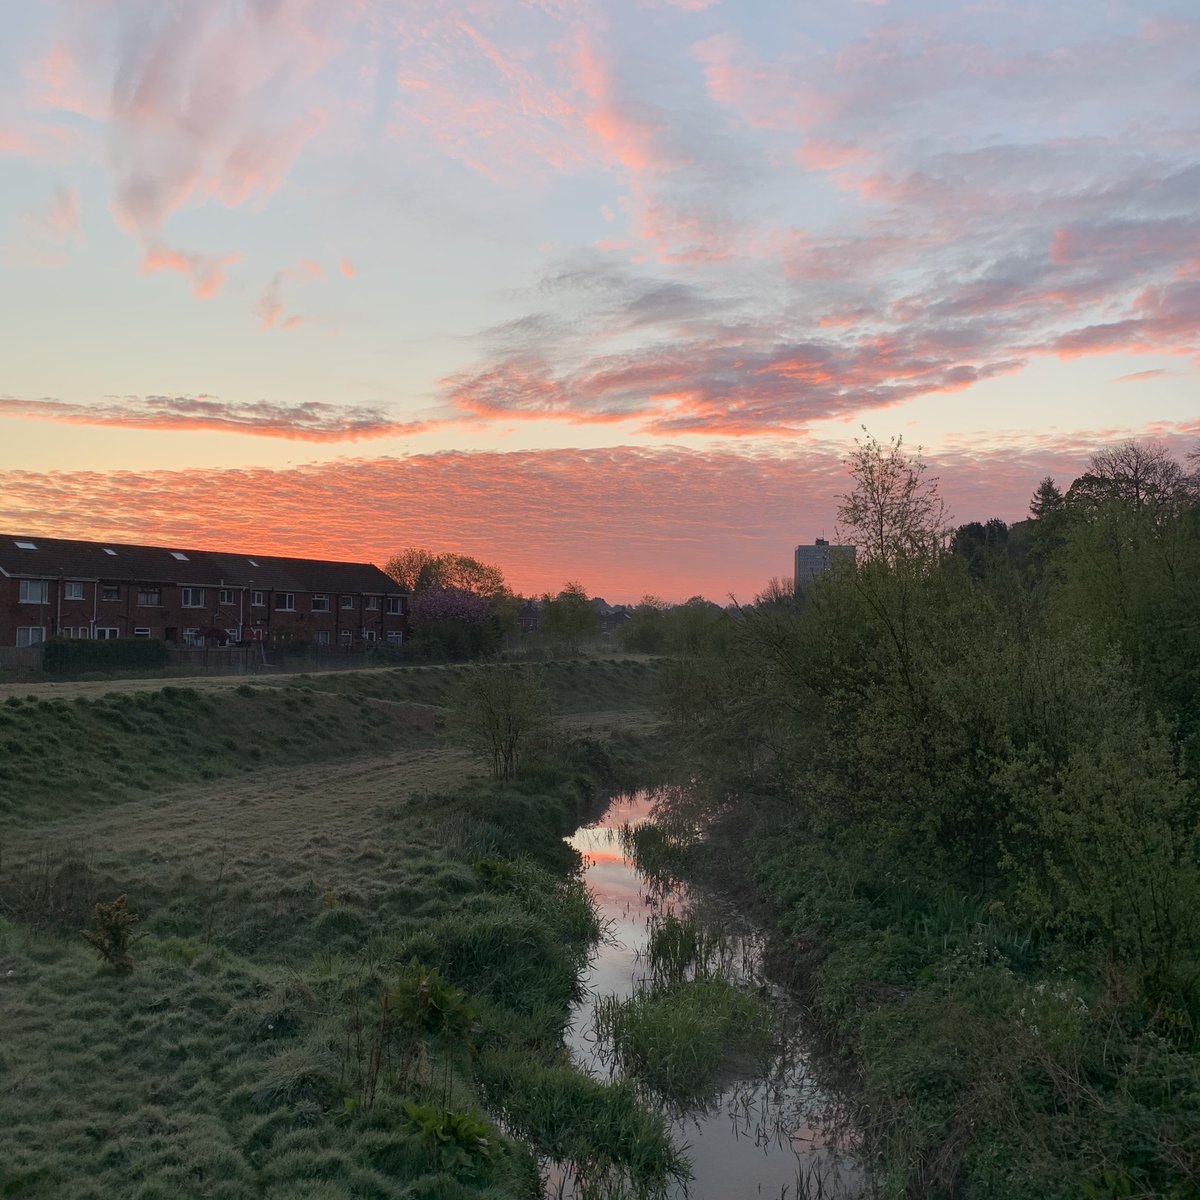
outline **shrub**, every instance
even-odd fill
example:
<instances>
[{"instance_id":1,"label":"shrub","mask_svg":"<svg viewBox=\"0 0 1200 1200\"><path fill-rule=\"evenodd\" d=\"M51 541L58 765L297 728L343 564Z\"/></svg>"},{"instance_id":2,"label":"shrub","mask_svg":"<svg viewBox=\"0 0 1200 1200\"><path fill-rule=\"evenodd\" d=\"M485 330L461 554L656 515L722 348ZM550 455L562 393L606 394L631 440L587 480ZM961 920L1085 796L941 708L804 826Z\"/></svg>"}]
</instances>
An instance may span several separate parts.
<instances>
[{"instance_id":1,"label":"shrub","mask_svg":"<svg viewBox=\"0 0 1200 1200\"><path fill-rule=\"evenodd\" d=\"M131 973L134 965L129 949L132 927L140 918L127 907L127 896L123 894L110 904L96 903L94 929L82 931L82 936L95 948L102 959L111 966L118 975Z\"/></svg>"}]
</instances>

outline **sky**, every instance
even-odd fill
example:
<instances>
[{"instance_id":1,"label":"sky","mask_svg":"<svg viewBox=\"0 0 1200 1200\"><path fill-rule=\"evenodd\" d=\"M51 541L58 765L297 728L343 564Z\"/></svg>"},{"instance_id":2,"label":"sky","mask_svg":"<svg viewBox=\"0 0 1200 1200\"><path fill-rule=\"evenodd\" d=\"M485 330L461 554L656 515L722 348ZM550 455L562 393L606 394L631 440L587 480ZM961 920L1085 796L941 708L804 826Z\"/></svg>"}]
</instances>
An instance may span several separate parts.
<instances>
[{"instance_id":1,"label":"sky","mask_svg":"<svg viewBox=\"0 0 1200 1200\"><path fill-rule=\"evenodd\" d=\"M1185 454L1200 444L1200 17L1194 0L837 0L47 0L0 4L0 530L376 561L412 545L494 561L526 595L575 581L610 600L752 597L773 576L789 576L794 545L835 534L847 455L863 432L922 448L955 519L1021 519L1043 475L1070 482L1103 443L1135 436Z\"/></svg>"}]
</instances>

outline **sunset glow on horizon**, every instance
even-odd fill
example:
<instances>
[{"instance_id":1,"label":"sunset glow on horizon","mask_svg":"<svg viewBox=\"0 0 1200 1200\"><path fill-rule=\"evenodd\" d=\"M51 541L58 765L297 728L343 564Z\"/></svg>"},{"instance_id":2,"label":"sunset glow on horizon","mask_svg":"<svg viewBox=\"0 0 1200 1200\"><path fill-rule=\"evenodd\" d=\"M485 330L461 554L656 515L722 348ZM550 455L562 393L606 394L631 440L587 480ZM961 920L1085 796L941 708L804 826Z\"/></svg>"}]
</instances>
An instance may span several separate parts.
<instances>
[{"instance_id":1,"label":"sunset glow on horizon","mask_svg":"<svg viewBox=\"0 0 1200 1200\"><path fill-rule=\"evenodd\" d=\"M1033 6L1014 0L868 0L813 7L710 0L451 0L435 5L398 0L102 0L84 5L65 1L6 9L0 41L0 531L381 561L407 545L467 553L501 566L514 589L535 594L574 579L609 600L751 597L773 576L789 575L793 545L833 533L846 456L861 428L923 447L956 519L1020 519L1044 474L1069 483L1102 443L1131 436L1166 443L1181 457L1200 445L1200 84L1200 23L1193 0L1137 0Z\"/></svg>"}]
</instances>

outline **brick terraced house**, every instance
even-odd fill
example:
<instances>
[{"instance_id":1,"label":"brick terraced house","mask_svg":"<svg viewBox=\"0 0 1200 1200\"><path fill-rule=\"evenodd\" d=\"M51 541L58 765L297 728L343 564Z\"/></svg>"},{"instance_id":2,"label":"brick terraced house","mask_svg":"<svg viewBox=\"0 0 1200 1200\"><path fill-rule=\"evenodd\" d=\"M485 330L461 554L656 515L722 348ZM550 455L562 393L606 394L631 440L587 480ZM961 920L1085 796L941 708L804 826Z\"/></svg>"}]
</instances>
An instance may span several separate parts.
<instances>
[{"instance_id":1,"label":"brick terraced house","mask_svg":"<svg viewBox=\"0 0 1200 1200\"><path fill-rule=\"evenodd\" d=\"M405 637L408 596L398 584L372 564L25 536L0 535L0 646L32 646L51 638L157 638L180 645L199 645L216 636L234 642L307 643L322 647L359 647L365 643L400 643Z\"/></svg>"}]
</instances>

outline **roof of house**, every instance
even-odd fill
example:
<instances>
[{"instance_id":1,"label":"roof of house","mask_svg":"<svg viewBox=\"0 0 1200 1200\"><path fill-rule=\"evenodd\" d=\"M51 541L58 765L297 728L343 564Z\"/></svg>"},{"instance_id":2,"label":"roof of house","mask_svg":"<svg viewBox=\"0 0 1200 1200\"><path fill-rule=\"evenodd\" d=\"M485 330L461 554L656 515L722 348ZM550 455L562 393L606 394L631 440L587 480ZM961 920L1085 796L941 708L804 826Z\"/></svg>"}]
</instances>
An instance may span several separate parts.
<instances>
[{"instance_id":1,"label":"roof of house","mask_svg":"<svg viewBox=\"0 0 1200 1200\"><path fill-rule=\"evenodd\" d=\"M0 574L42 578L96 579L113 582L168 583L197 586L251 587L264 590L326 593L353 592L404 594L403 588L373 564L199 550L183 547L168 547L49 538L32 535L0 535Z\"/></svg>"}]
</instances>

